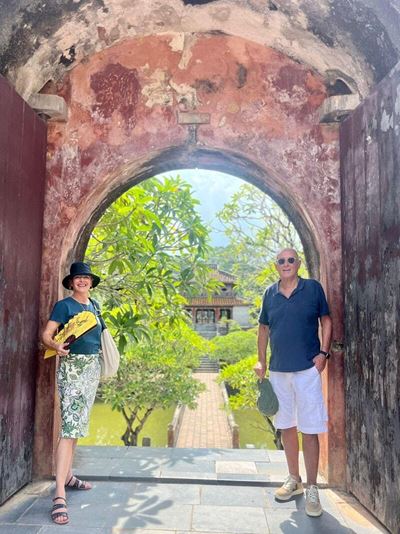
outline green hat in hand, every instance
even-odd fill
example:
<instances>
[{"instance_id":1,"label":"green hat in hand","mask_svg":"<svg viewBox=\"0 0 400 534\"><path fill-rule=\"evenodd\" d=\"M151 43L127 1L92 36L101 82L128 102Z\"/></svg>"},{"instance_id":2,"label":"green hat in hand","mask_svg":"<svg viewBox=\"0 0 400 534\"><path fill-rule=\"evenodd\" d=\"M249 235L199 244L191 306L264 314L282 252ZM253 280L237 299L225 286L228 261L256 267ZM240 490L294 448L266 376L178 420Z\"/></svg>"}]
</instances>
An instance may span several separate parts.
<instances>
[{"instance_id":1,"label":"green hat in hand","mask_svg":"<svg viewBox=\"0 0 400 534\"><path fill-rule=\"evenodd\" d=\"M270 382L267 378L257 381L258 386L259 394L257 401L257 405L258 409L262 415L266 417L270 417L276 414L279 408L278 399L274 391Z\"/></svg>"}]
</instances>

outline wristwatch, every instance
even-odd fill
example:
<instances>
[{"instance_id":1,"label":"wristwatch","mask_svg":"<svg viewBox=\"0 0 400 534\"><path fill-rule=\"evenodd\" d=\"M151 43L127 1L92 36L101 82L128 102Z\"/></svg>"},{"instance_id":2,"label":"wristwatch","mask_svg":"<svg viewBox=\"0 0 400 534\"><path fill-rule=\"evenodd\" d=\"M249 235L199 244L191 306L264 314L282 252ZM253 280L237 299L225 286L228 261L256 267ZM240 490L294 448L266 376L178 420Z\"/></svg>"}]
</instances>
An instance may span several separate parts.
<instances>
[{"instance_id":1,"label":"wristwatch","mask_svg":"<svg viewBox=\"0 0 400 534\"><path fill-rule=\"evenodd\" d=\"M330 353L323 350L320 350L319 353L320 354L324 355L327 360L330 356Z\"/></svg>"}]
</instances>

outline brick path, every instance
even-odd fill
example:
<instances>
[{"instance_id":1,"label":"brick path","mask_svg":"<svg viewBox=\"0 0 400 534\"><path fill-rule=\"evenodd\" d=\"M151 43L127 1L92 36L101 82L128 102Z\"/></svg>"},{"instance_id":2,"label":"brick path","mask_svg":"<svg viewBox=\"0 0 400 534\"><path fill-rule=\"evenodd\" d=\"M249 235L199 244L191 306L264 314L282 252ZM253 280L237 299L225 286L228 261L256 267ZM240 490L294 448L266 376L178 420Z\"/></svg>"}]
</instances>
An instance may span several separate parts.
<instances>
[{"instance_id":1,"label":"brick path","mask_svg":"<svg viewBox=\"0 0 400 534\"><path fill-rule=\"evenodd\" d=\"M214 373L196 373L195 376L198 380L206 384L207 390L200 394L198 401L198 405L195 410L185 409L177 442L176 447L187 448L232 448L231 434L228 423L227 415L223 408L223 399L220 387L215 381L218 375Z\"/></svg>"}]
</instances>

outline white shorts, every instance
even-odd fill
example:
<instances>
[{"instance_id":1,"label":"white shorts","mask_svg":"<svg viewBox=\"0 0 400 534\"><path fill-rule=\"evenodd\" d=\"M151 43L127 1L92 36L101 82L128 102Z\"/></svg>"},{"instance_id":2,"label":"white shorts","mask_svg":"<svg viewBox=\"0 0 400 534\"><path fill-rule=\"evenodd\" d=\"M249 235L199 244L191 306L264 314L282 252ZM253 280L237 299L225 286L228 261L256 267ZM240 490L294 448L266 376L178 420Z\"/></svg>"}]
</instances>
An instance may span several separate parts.
<instances>
[{"instance_id":1,"label":"white shorts","mask_svg":"<svg viewBox=\"0 0 400 534\"><path fill-rule=\"evenodd\" d=\"M293 372L280 372L270 371L269 378L275 392L279 401L279 409L274 419L274 426L278 429L285 429L295 427L304 434L316 434L326 432L328 419L322 393L321 378L320 374L314 365L312 368L303 371Z\"/></svg>"}]
</instances>

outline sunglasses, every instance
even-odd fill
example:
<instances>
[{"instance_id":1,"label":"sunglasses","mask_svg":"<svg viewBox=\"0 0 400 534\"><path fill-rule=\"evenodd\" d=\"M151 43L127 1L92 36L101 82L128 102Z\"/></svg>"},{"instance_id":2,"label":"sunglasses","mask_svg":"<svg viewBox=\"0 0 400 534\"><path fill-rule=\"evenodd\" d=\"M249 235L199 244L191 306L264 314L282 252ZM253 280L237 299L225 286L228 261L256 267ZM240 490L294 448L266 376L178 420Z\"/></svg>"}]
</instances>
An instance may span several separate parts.
<instances>
[{"instance_id":1,"label":"sunglasses","mask_svg":"<svg viewBox=\"0 0 400 534\"><path fill-rule=\"evenodd\" d=\"M276 263L279 265L284 265L285 263L286 262L290 264L293 264L298 260L294 257L290 257L288 258L279 258Z\"/></svg>"}]
</instances>

